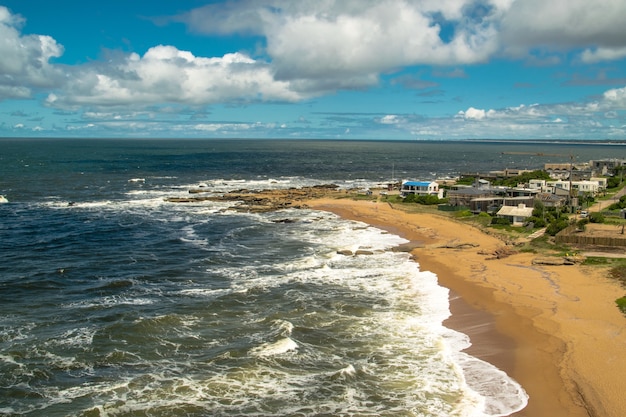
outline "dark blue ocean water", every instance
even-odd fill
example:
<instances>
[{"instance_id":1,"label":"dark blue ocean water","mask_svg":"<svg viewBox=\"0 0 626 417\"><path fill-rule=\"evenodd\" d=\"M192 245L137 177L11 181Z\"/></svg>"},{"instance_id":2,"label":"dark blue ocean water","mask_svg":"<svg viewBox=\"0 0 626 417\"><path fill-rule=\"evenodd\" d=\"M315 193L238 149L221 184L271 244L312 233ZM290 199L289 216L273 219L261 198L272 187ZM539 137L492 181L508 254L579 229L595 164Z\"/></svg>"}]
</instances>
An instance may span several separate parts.
<instances>
[{"instance_id":1,"label":"dark blue ocean water","mask_svg":"<svg viewBox=\"0 0 626 417\"><path fill-rule=\"evenodd\" d=\"M173 204L163 199L188 195L188 189L201 185L217 194L237 189L287 188L333 182L345 188L372 186L396 178L424 179L505 168L540 168L545 163L625 156L621 145L418 142L127 140L0 140L0 193L10 201L0 206L0 415L59 416L331 416L462 416L505 415L525 405L525 392L501 371L460 351L470 343L465 336L441 326L449 314L447 290L438 286L436 277L403 255L388 250L403 240L362 224L345 221L329 213L300 210L261 214L234 213L223 203ZM344 257L336 252L344 248L366 248L376 253L370 257ZM289 216L294 223L274 223Z\"/></svg>"}]
</instances>

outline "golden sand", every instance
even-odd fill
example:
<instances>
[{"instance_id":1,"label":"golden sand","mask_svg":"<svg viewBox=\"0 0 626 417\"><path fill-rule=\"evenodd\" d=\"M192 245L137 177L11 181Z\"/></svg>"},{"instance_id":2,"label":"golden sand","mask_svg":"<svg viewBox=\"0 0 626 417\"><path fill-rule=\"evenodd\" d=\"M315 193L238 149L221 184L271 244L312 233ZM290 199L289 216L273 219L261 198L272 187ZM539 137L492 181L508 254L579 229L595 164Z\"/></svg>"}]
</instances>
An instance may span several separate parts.
<instances>
[{"instance_id":1,"label":"golden sand","mask_svg":"<svg viewBox=\"0 0 626 417\"><path fill-rule=\"evenodd\" d=\"M347 219L358 220L392 232L412 241L424 243L411 252L422 269L436 273L441 284L451 290L451 308L453 316L446 324L469 335L473 345L468 352L494 364L522 384L530 398L527 408L513 415L519 417L626 417L626 319L615 305L615 300L625 294L619 284L605 276L606 269L576 265L547 266L532 264L533 254L519 253L500 259L484 255L504 246L502 241L471 226L437 214L408 213L385 202L359 201L329 198L313 200L308 203L311 208L333 212Z\"/></svg>"}]
</instances>

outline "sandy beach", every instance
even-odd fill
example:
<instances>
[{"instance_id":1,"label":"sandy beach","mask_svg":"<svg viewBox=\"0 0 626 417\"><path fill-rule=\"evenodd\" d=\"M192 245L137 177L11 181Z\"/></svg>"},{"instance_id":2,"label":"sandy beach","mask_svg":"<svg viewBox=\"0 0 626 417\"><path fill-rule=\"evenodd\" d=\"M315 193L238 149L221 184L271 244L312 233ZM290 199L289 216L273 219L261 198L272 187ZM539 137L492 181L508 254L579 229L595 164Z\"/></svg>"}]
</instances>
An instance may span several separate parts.
<instances>
[{"instance_id":1,"label":"sandy beach","mask_svg":"<svg viewBox=\"0 0 626 417\"><path fill-rule=\"evenodd\" d=\"M624 289L616 282L606 277L604 268L575 265L548 266L532 264L537 254L517 253L501 259L489 255L505 245L501 240L474 227L437 214L408 213L385 202L359 201L344 199L321 198L307 203L311 208L333 212L347 219L358 220L399 235L415 243L417 247L411 251L421 269L436 273L441 284L450 289L452 316L445 325L470 335L472 346L468 352L497 366L518 381L530 396L528 406L513 416L520 417L623 417L626 413L626 319L615 305L615 299L624 295Z\"/></svg>"}]
</instances>

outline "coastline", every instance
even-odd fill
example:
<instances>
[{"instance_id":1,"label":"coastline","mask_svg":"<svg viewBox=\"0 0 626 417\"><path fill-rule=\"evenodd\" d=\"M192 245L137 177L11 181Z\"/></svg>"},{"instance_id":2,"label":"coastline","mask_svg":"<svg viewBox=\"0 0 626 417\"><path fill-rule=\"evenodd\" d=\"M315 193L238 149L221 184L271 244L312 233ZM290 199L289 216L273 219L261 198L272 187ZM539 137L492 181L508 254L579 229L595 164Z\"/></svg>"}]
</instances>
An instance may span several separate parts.
<instances>
[{"instance_id":1,"label":"coastline","mask_svg":"<svg viewBox=\"0 0 626 417\"><path fill-rule=\"evenodd\" d=\"M516 417L552 417L556 416L581 417L621 417L626 409L626 400L623 396L626 386L622 373L626 370L626 319L615 306L614 300L624 294L619 284L605 277L602 269L582 266L555 266L535 265L531 262L536 255L528 253L517 253L502 259L493 259L485 255L503 246L503 242L473 227L436 214L424 213L408 213L385 202L359 201L347 199L322 198L308 201L307 205L312 209L332 212L344 218L363 222L401 236L413 243L412 254L422 270L428 270L436 274L441 285L449 289L452 315L444 324L468 335L473 343L467 352L497 366L521 384L530 397L526 408L512 415Z\"/></svg>"}]
</instances>

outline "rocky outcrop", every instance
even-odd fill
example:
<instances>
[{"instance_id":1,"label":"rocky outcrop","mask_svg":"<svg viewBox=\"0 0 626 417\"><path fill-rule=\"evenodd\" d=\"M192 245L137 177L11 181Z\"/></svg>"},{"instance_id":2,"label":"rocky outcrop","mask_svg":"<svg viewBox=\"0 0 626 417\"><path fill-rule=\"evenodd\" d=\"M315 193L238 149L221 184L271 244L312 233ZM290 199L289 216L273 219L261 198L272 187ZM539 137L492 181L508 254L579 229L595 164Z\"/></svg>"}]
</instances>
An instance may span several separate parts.
<instances>
[{"instance_id":1,"label":"rocky outcrop","mask_svg":"<svg viewBox=\"0 0 626 417\"><path fill-rule=\"evenodd\" d=\"M334 193L339 193L337 184L327 184L307 187L273 190L252 190L242 189L219 195L167 198L166 201L176 203L184 203L208 201L230 201L236 203L230 209L243 212L268 212L286 208L306 208L304 201L312 199L325 197ZM211 193L211 189L202 188L189 190L189 194Z\"/></svg>"},{"instance_id":2,"label":"rocky outcrop","mask_svg":"<svg viewBox=\"0 0 626 417\"><path fill-rule=\"evenodd\" d=\"M475 243L465 242L452 242L441 245L439 245L438 248L449 249L465 249L472 248L480 246L479 245Z\"/></svg>"},{"instance_id":3,"label":"rocky outcrop","mask_svg":"<svg viewBox=\"0 0 626 417\"><path fill-rule=\"evenodd\" d=\"M493 251L479 251L478 254L490 256L486 260L501 259L515 254L519 251L509 246L503 246L498 248Z\"/></svg>"}]
</instances>

